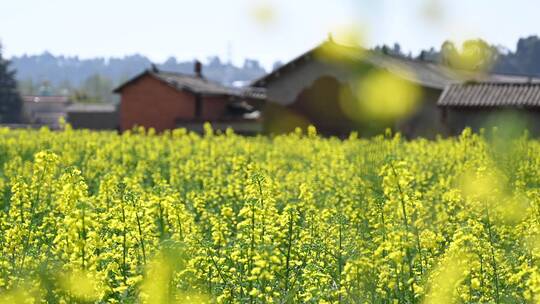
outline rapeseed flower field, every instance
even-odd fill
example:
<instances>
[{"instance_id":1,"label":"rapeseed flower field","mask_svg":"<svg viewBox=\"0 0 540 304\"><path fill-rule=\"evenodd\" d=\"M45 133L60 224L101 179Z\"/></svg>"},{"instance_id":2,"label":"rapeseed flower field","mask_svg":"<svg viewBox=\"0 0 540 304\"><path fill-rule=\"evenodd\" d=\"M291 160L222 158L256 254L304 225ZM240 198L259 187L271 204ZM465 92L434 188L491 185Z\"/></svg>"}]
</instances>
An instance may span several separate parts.
<instances>
[{"instance_id":1,"label":"rapeseed flower field","mask_svg":"<svg viewBox=\"0 0 540 304\"><path fill-rule=\"evenodd\" d=\"M540 303L540 143L525 136L518 138L489 137L466 130L459 138L408 141L392 134L362 140L354 133L346 140L318 137L315 129L272 137L241 137L229 131L218 135L207 125L204 136L177 130L158 135L151 131L137 130L120 135L104 132L76 131L67 126L62 132L0 129L0 303Z\"/></svg>"}]
</instances>

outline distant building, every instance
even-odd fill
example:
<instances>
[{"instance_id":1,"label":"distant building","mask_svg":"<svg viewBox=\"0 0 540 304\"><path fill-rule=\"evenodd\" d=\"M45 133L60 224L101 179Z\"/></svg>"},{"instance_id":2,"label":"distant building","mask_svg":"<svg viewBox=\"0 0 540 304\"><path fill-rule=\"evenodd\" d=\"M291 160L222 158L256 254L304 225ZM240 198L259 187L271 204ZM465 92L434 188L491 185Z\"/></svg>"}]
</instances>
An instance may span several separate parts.
<instances>
[{"instance_id":1,"label":"distant building","mask_svg":"<svg viewBox=\"0 0 540 304\"><path fill-rule=\"evenodd\" d=\"M113 104L87 104L79 103L69 105L66 109L66 121L75 129L107 130L119 130L119 125L118 112L117 105Z\"/></svg>"},{"instance_id":2,"label":"distant building","mask_svg":"<svg viewBox=\"0 0 540 304\"><path fill-rule=\"evenodd\" d=\"M253 82L252 86L266 89L267 102L263 112L265 123L265 130L270 133L289 132L298 126L315 125L320 133L328 135L346 136L352 131L359 131L360 135L368 135L379 134L389 127L409 137L425 137L432 138L437 134L458 135L473 119L465 116L478 117L479 110L483 112L496 106L513 107L522 107L539 122L540 117L536 116L540 95L536 94L537 85L528 84L532 81L529 77L508 75L482 74L453 69L436 63L399 57L353 47L339 45L329 38L329 40L276 69L272 72ZM413 85L421 90L421 99L414 111L407 116L395 121L380 123L369 120L359 121L352 118L344 96L353 95L359 91L359 83L376 71L382 71ZM483 105L474 104L480 95L484 101ZM524 97L534 101L526 105L521 103ZM396 94L395 98L398 103L403 96ZM382 85L378 90L393 90Z\"/></svg>"},{"instance_id":3,"label":"distant building","mask_svg":"<svg viewBox=\"0 0 540 304\"><path fill-rule=\"evenodd\" d=\"M241 133L258 133L261 129L261 122L258 110L264 104L265 96L263 89L244 88L230 88L208 80L202 74L202 65L196 61L195 68L195 75L190 75L160 71L154 67L144 72L118 87L114 92L122 95L119 110L120 131L129 130L136 126L142 126L148 128L153 128L158 132L166 130L184 127L194 131L201 131L204 122L210 122L217 129L223 129L230 127Z\"/></svg>"},{"instance_id":4,"label":"distant building","mask_svg":"<svg viewBox=\"0 0 540 304\"><path fill-rule=\"evenodd\" d=\"M61 118L65 118L66 114L66 108L70 102L68 97L64 96L42 96L26 95L22 97L23 101L22 114L24 123L26 124L38 126L47 126L53 129L59 128L59 122Z\"/></svg>"},{"instance_id":5,"label":"distant building","mask_svg":"<svg viewBox=\"0 0 540 304\"><path fill-rule=\"evenodd\" d=\"M531 79L527 82L503 83L499 82L469 83L448 85L436 104L441 110L441 121L444 128L444 133L452 135L459 134L464 128L469 127L475 131L495 126L513 129L512 131L522 131L519 129L526 129L534 136L540 136L540 79Z\"/></svg>"}]
</instances>

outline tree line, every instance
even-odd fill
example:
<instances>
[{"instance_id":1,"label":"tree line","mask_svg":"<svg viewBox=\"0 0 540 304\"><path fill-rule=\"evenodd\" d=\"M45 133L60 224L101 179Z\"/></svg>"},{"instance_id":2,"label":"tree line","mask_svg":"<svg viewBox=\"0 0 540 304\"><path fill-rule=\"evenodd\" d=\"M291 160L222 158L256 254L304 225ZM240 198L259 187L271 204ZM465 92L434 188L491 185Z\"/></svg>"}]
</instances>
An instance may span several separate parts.
<instances>
[{"instance_id":1,"label":"tree line","mask_svg":"<svg viewBox=\"0 0 540 304\"><path fill-rule=\"evenodd\" d=\"M81 102L112 102L117 101L111 91L117 86L148 68L154 63L147 57L140 55L133 55L122 58L108 58L81 59L77 57L55 56L47 52L40 55L24 55L11 58L12 67L17 70L17 78L21 92L26 95L44 94L63 95L68 95ZM203 73L206 78L231 86L237 82L246 82L266 74L265 70L257 60L246 59L242 66L236 66L229 62L222 62L219 57L209 57L203 68ZM193 61L179 61L172 57L161 63L155 63L155 66L162 70L189 74L193 72Z\"/></svg>"},{"instance_id":2,"label":"tree line","mask_svg":"<svg viewBox=\"0 0 540 304\"><path fill-rule=\"evenodd\" d=\"M517 43L515 51L499 45L493 45L482 39L478 39L468 40L459 45L451 41L445 41L438 50L434 47L421 51L416 55L404 52L400 45L397 43L392 46L384 45L375 47L373 50L391 55L426 61L435 62L458 69L482 71L505 74L514 74L534 76L540 76L540 39L537 35L524 38L520 38Z\"/></svg>"},{"instance_id":3,"label":"tree line","mask_svg":"<svg viewBox=\"0 0 540 304\"><path fill-rule=\"evenodd\" d=\"M33 56L14 57L10 60L4 59L0 45L0 123L11 123L19 121L21 105L21 95L68 95L72 101L93 103L117 101L112 93L113 88L150 66L152 62L146 57L139 55L108 59L101 58L80 60L76 57L53 56L49 53ZM434 62L458 69L535 76L540 76L540 39L537 35L519 39L515 51L499 46L492 45L481 39L469 40L460 45L446 40L439 49L433 48L423 50L414 56L410 53L405 53L399 44L377 46L373 50L390 55ZM242 67L237 67L228 62L223 62L217 57L211 57L203 69L206 78L230 85L237 81L248 82L267 73L257 60L247 59ZM162 70L192 73L194 63L189 61L179 62L173 57L156 66Z\"/></svg>"}]
</instances>

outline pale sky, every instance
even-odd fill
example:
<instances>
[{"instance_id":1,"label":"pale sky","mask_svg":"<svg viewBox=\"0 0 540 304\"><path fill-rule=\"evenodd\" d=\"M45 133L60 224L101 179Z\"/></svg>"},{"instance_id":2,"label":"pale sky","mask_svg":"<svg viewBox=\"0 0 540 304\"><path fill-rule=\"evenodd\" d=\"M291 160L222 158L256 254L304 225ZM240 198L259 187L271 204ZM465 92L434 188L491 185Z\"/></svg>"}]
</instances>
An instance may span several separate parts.
<instances>
[{"instance_id":1,"label":"pale sky","mask_svg":"<svg viewBox=\"0 0 540 304\"><path fill-rule=\"evenodd\" d=\"M354 26L364 33L364 44L369 47L378 44L399 42L405 50L416 52L420 49L440 45L446 39L462 40L469 38L481 37L493 44L499 44L514 49L518 38L534 34L540 34L540 0L306 0L198 0L194 1L176 0L2 0L0 15L0 40L4 46L4 55L38 54L47 51L57 55L76 55L82 58L121 56L140 53L159 63L171 55L182 60L203 59L216 54L226 61L230 48L234 64L241 64L245 58L259 59L267 68L276 60L287 61L326 39L328 33L344 27Z\"/></svg>"}]
</instances>

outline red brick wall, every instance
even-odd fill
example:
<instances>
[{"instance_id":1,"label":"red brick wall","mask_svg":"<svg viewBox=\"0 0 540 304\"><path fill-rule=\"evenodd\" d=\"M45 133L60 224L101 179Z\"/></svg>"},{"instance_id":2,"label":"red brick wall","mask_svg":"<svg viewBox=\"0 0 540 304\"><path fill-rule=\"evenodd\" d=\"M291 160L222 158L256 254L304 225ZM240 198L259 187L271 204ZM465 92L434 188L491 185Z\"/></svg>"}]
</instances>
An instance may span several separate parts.
<instances>
[{"instance_id":1,"label":"red brick wall","mask_svg":"<svg viewBox=\"0 0 540 304\"><path fill-rule=\"evenodd\" d=\"M203 97L202 115L202 119L210 121L214 120L218 120L223 117L226 112L227 102L226 97Z\"/></svg>"},{"instance_id":2,"label":"red brick wall","mask_svg":"<svg viewBox=\"0 0 540 304\"><path fill-rule=\"evenodd\" d=\"M120 118L120 125L122 131L131 129L136 125L148 128L152 127L159 131L175 128L177 119L188 120L193 119L195 110L194 103L195 98L192 94L179 91L156 79L151 76L147 75L125 87L121 93Z\"/></svg>"}]
</instances>

